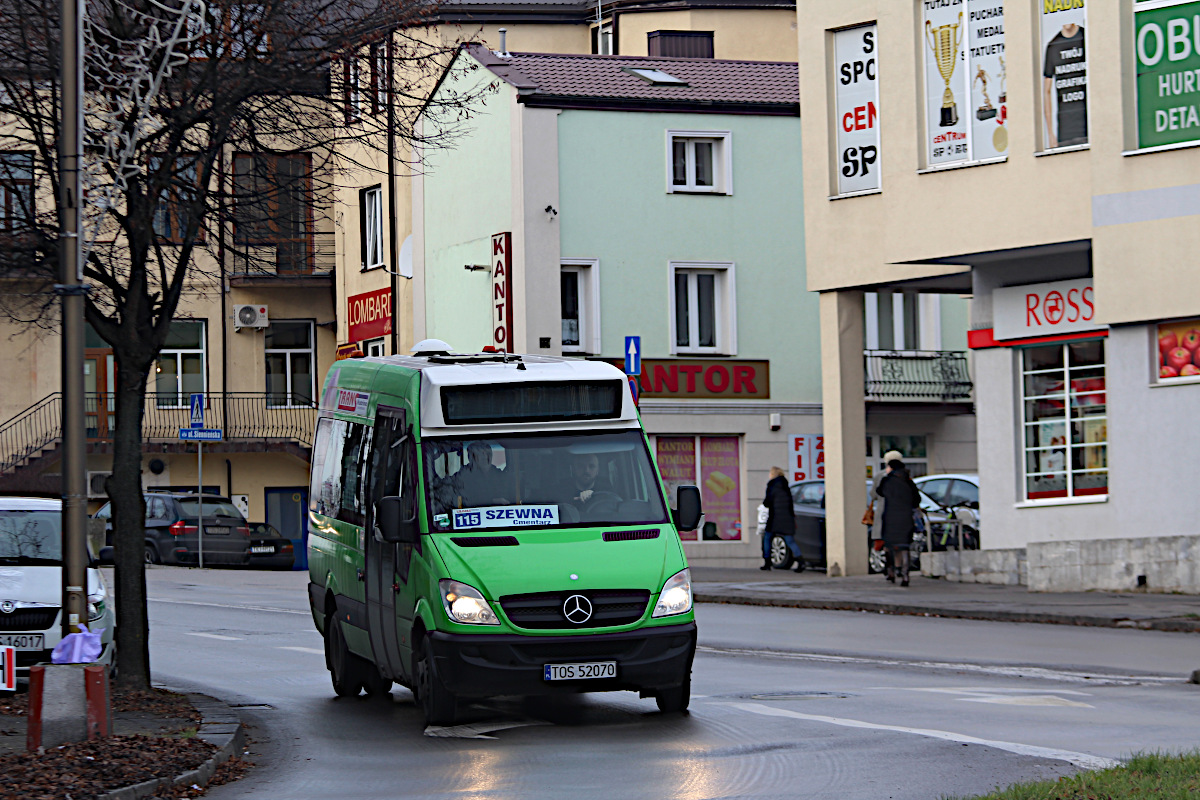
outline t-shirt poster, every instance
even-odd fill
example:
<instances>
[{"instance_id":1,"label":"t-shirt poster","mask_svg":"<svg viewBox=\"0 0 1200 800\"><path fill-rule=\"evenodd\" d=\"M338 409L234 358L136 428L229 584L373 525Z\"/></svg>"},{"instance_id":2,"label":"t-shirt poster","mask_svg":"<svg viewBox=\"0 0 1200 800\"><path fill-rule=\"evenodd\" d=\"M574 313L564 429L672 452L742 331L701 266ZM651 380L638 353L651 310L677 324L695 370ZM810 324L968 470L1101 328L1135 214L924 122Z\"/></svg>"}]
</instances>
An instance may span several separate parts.
<instances>
[{"instance_id":1,"label":"t-shirt poster","mask_svg":"<svg viewBox=\"0 0 1200 800\"><path fill-rule=\"evenodd\" d=\"M1002 0L971 0L968 4L967 22L968 32L968 76L970 80L971 157L974 161L1005 156L1008 148L1006 68L1004 21L1004 5Z\"/></svg>"},{"instance_id":2,"label":"t-shirt poster","mask_svg":"<svg viewBox=\"0 0 1200 800\"><path fill-rule=\"evenodd\" d=\"M1138 148L1146 148L1192 142L1200 138L1200 20L1200 2L1166 4L1146 2L1135 6L1134 38L1136 55Z\"/></svg>"},{"instance_id":3,"label":"t-shirt poster","mask_svg":"<svg viewBox=\"0 0 1200 800\"><path fill-rule=\"evenodd\" d=\"M700 459L701 497L705 520L701 530L705 540L738 540L742 539L739 442L737 437L700 437Z\"/></svg>"},{"instance_id":4,"label":"t-shirt poster","mask_svg":"<svg viewBox=\"0 0 1200 800\"><path fill-rule=\"evenodd\" d=\"M1085 0L1044 0L1038 4L1041 16L1042 66L1043 83L1042 100L1044 143L1047 149L1088 144L1087 97L1086 18Z\"/></svg>"},{"instance_id":5,"label":"t-shirt poster","mask_svg":"<svg viewBox=\"0 0 1200 800\"><path fill-rule=\"evenodd\" d=\"M924 18L922 31L925 68L926 132L928 143L928 162L930 166L968 160L970 156L967 130L970 99L968 88L966 49L967 35L966 5L963 0L923 0Z\"/></svg>"},{"instance_id":6,"label":"t-shirt poster","mask_svg":"<svg viewBox=\"0 0 1200 800\"><path fill-rule=\"evenodd\" d=\"M697 479L695 438L691 436L658 436L656 440L656 461L670 502L673 507L676 501L678 487L685 485L696 485ZM680 538L684 540L696 540L698 536L697 531L679 531Z\"/></svg>"},{"instance_id":7,"label":"t-shirt poster","mask_svg":"<svg viewBox=\"0 0 1200 800\"><path fill-rule=\"evenodd\" d=\"M880 187L880 153L878 80L876 50L876 24L870 24L836 32L834 36L835 66L833 77L835 97L837 190L839 194L874 190Z\"/></svg>"}]
</instances>

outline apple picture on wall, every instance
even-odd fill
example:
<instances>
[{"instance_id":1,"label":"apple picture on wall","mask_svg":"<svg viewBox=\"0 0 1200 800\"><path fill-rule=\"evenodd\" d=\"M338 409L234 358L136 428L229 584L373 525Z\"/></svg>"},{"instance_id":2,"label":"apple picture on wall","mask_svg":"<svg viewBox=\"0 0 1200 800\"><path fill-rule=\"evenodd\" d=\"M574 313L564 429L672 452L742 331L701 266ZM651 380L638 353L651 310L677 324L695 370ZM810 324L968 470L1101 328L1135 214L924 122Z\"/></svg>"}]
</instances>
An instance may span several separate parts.
<instances>
[{"instance_id":1,"label":"apple picture on wall","mask_svg":"<svg viewBox=\"0 0 1200 800\"><path fill-rule=\"evenodd\" d=\"M1178 371L1182 369L1185 365L1192 363L1192 352L1182 347L1177 347L1166 354L1166 365L1171 367Z\"/></svg>"},{"instance_id":2,"label":"apple picture on wall","mask_svg":"<svg viewBox=\"0 0 1200 800\"><path fill-rule=\"evenodd\" d=\"M1168 331L1159 335L1159 345L1160 351L1164 356L1172 350L1179 346L1178 340L1174 331Z\"/></svg>"},{"instance_id":3,"label":"apple picture on wall","mask_svg":"<svg viewBox=\"0 0 1200 800\"><path fill-rule=\"evenodd\" d=\"M1200 368L1194 364L1187 364L1180 370L1179 375L1182 376L1195 376L1200 375Z\"/></svg>"},{"instance_id":4,"label":"apple picture on wall","mask_svg":"<svg viewBox=\"0 0 1200 800\"><path fill-rule=\"evenodd\" d=\"M1200 330L1190 329L1183 336L1180 341L1180 345L1189 351L1196 352L1200 347Z\"/></svg>"},{"instance_id":5,"label":"apple picture on wall","mask_svg":"<svg viewBox=\"0 0 1200 800\"><path fill-rule=\"evenodd\" d=\"M1165 366L1160 367L1160 378L1174 378L1179 376L1179 372L1173 367L1163 365Z\"/></svg>"}]
</instances>

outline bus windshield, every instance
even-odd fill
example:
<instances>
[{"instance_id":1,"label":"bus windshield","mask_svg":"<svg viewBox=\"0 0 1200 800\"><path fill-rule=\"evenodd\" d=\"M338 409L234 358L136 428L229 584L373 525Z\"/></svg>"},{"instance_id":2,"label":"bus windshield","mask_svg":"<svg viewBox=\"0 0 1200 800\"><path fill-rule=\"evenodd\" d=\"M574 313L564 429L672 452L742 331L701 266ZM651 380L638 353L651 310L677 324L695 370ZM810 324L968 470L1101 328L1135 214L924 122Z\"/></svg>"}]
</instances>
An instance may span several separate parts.
<instances>
[{"instance_id":1,"label":"bus windshield","mask_svg":"<svg viewBox=\"0 0 1200 800\"><path fill-rule=\"evenodd\" d=\"M431 532L442 532L587 525L665 524L668 520L657 478L641 431L634 429L608 432L507 435L472 438L425 438L422 444Z\"/></svg>"}]
</instances>

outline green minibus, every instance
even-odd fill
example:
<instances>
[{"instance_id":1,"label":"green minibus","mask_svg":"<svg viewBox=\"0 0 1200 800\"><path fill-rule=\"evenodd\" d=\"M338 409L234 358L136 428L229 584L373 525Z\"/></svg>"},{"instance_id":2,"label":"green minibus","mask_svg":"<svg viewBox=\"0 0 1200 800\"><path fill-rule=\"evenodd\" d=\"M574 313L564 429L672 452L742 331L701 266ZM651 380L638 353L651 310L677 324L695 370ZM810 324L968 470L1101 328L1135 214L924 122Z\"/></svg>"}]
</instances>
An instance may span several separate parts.
<instances>
[{"instance_id":1,"label":"green minibus","mask_svg":"<svg viewBox=\"0 0 1200 800\"><path fill-rule=\"evenodd\" d=\"M312 457L308 554L310 607L322 636L334 690L338 696L386 693L394 682L412 689L430 725L451 725L467 702L484 697L623 690L654 698L663 713L687 710L696 637L690 578L678 531L698 527L701 495L695 486L681 487L671 509L624 375L607 362L499 353L455 354L444 342L426 340L411 355L344 359L331 366L322 391Z\"/></svg>"}]
</instances>

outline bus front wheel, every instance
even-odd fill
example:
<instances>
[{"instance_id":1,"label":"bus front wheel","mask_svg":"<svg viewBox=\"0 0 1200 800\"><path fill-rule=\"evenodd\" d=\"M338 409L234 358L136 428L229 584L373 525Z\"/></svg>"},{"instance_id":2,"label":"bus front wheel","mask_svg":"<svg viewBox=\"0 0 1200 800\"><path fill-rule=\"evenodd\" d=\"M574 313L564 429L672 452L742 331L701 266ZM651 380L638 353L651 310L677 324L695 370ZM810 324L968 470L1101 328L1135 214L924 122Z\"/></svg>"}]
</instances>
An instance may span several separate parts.
<instances>
[{"instance_id":1,"label":"bus front wheel","mask_svg":"<svg viewBox=\"0 0 1200 800\"><path fill-rule=\"evenodd\" d=\"M663 713L679 713L686 712L690 702L690 673L680 686L659 691L655 698L659 711Z\"/></svg>"},{"instance_id":2,"label":"bus front wheel","mask_svg":"<svg viewBox=\"0 0 1200 800\"><path fill-rule=\"evenodd\" d=\"M435 660L429 643L424 641L417 665L417 695L423 709L427 725L447 726L454 724L457 714L457 698L444 684L438 675Z\"/></svg>"},{"instance_id":3,"label":"bus front wheel","mask_svg":"<svg viewBox=\"0 0 1200 800\"><path fill-rule=\"evenodd\" d=\"M324 633L326 658L335 694L339 697L350 697L357 696L363 688L363 680L362 671L357 659L348 649L339 623L334 617L328 617Z\"/></svg>"}]
</instances>

